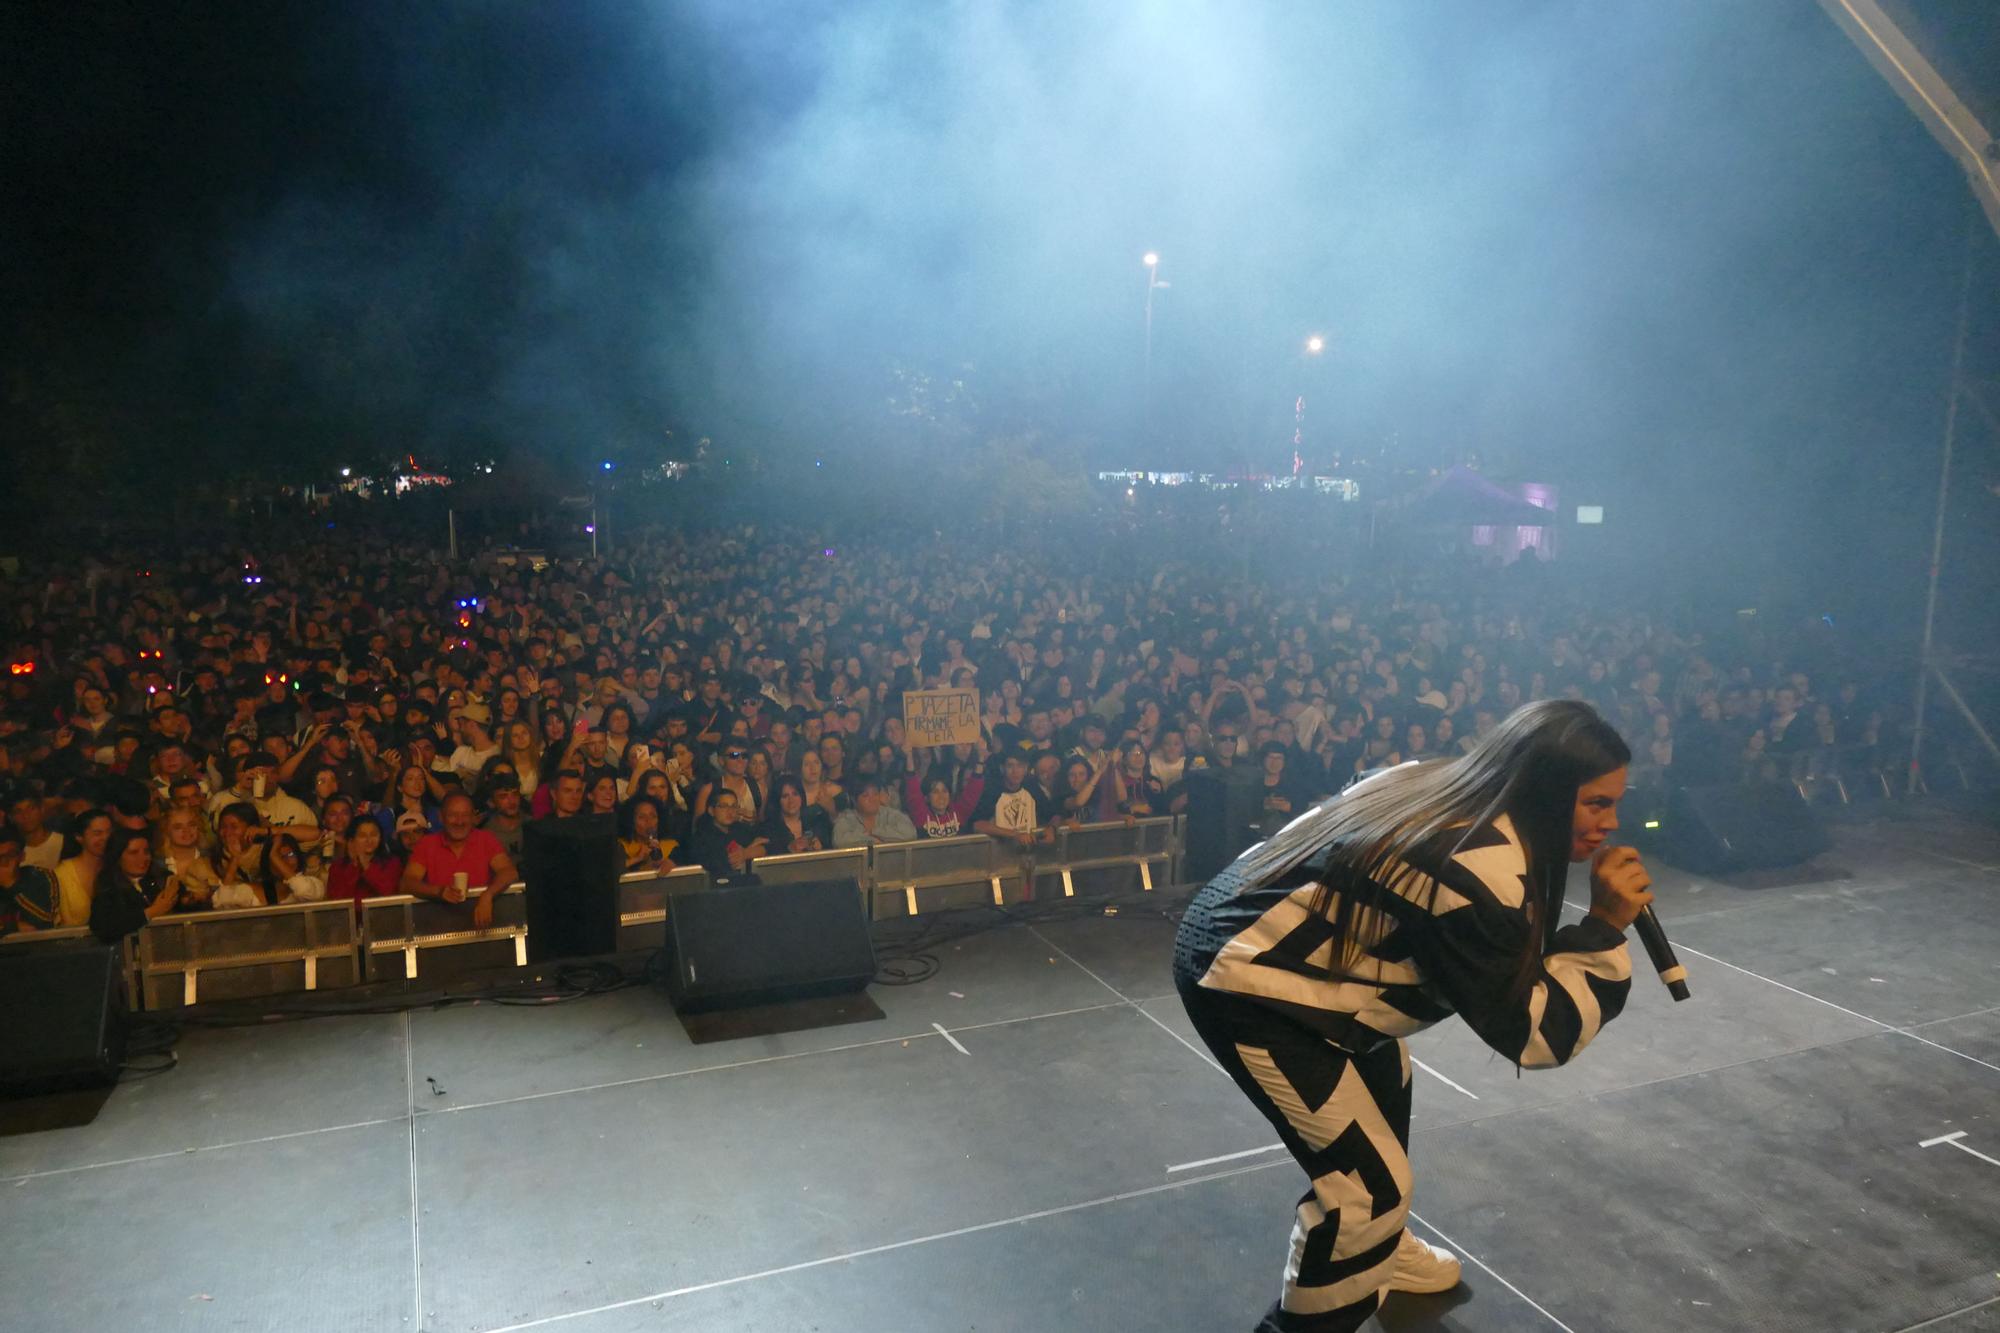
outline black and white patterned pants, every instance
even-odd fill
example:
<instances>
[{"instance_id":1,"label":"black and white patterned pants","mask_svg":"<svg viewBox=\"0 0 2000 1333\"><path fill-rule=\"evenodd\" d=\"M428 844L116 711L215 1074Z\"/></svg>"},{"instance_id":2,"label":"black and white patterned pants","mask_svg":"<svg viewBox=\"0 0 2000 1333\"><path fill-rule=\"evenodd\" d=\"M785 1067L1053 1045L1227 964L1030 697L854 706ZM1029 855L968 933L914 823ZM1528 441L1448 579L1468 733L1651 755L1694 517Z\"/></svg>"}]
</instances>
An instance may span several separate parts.
<instances>
[{"instance_id":1,"label":"black and white patterned pants","mask_svg":"<svg viewBox=\"0 0 2000 1333\"><path fill-rule=\"evenodd\" d=\"M1222 1066L1272 1125L1312 1183L1296 1210L1282 1295L1256 1327L1257 1333L1347 1333L1360 1327L1377 1308L1389 1278L1409 1207L1411 1176L1407 1153L1411 1100L1411 1064L1402 1041L1386 1042L1362 1056L1351 1054L1306 1027L1255 1003L1202 988L1183 975L1178 988L1192 1023Z\"/></svg>"}]
</instances>

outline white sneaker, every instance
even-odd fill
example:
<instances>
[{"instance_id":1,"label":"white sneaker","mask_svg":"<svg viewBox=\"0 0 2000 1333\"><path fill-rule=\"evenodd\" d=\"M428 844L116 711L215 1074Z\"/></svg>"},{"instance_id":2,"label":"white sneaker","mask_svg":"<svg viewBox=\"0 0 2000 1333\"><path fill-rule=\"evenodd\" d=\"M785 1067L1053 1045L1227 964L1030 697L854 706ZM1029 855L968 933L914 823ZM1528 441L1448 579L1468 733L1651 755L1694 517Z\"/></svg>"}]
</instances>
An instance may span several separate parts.
<instances>
[{"instance_id":1,"label":"white sneaker","mask_svg":"<svg viewBox=\"0 0 2000 1333\"><path fill-rule=\"evenodd\" d=\"M1436 1293L1448 1290L1460 1283L1461 1261L1448 1251L1428 1244L1410 1231L1405 1230L1394 1259L1388 1290L1415 1293Z\"/></svg>"}]
</instances>

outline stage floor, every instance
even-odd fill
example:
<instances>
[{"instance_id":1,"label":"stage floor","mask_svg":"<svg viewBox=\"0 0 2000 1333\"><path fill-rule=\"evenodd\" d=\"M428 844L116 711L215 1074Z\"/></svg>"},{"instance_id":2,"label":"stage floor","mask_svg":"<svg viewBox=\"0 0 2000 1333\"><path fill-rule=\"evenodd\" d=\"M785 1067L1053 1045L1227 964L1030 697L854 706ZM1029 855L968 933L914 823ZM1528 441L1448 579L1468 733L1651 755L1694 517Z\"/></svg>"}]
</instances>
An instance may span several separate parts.
<instances>
[{"instance_id":1,"label":"stage floor","mask_svg":"<svg viewBox=\"0 0 2000 1333\"><path fill-rule=\"evenodd\" d=\"M643 987L535 1009L492 1005L185 1033L177 1070L120 1087L89 1126L0 1138L0 1323L10 1330L473 1330L1166 1331L1248 1330L1275 1292L1302 1175L1196 1042L1170 991L1170 923L1155 910L1006 925L942 946L933 980L872 991L887 1020L694 1047L658 993ZM1416 1039L1416 1227L1465 1256L1465 1283L1446 1297L1392 1297L1374 1326L1384 1329L2000 1331L2000 832L1931 807L1897 807L1835 830L1836 849L1799 871L1730 884L1658 868L1660 908L1690 973L1695 999L1675 1007L1642 965L1627 1012L1573 1068L1519 1076L1454 1021Z\"/></svg>"}]
</instances>

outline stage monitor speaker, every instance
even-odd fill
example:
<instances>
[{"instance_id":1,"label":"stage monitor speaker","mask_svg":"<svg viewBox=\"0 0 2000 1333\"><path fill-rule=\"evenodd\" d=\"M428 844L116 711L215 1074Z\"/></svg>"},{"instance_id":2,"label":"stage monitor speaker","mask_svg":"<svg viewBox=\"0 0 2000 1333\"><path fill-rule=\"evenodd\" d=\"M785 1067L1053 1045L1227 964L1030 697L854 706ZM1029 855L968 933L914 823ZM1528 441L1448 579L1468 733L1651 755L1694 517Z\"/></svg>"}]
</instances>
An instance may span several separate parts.
<instances>
[{"instance_id":1,"label":"stage monitor speaker","mask_svg":"<svg viewBox=\"0 0 2000 1333\"><path fill-rule=\"evenodd\" d=\"M618 884L625 860L610 816L582 815L564 819L536 819L524 827L523 858L528 955L532 962L613 954L618 950Z\"/></svg>"},{"instance_id":2,"label":"stage monitor speaker","mask_svg":"<svg viewBox=\"0 0 2000 1333\"><path fill-rule=\"evenodd\" d=\"M1753 785L1723 785L1676 788L1670 795L1655 835L1662 860L1704 874L1795 865L1825 851L1831 844L1818 819L1795 788L1782 782Z\"/></svg>"},{"instance_id":3,"label":"stage monitor speaker","mask_svg":"<svg viewBox=\"0 0 2000 1333\"><path fill-rule=\"evenodd\" d=\"M1206 883L1257 840L1251 826L1258 813L1260 797L1253 774L1246 773L1247 781L1214 768L1190 769L1185 777L1188 797L1184 873L1191 883Z\"/></svg>"},{"instance_id":4,"label":"stage monitor speaker","mask_svg":"<svg viewBox=\"0 0 2000 1333\"><path fill-rule=\"evenodd\" d=\"M667 911L668 990L677 1011L684 1013L865 989L876 974L876 960L858 881L847 878L776 885L751 884L672 895Z\"/></svg>"},{"instance_id":5,"label":"stage monitor speaker","mask_svg":"<svg viewBox=\"0 0 2000 1333\"><path fill-rule=\"evenodd\" d=\"M80 940L9 946L0 957L0 1059L0 1098L115 1084L126 1055L126 1011L118 948Z\"/></svg>"}]
</instances>

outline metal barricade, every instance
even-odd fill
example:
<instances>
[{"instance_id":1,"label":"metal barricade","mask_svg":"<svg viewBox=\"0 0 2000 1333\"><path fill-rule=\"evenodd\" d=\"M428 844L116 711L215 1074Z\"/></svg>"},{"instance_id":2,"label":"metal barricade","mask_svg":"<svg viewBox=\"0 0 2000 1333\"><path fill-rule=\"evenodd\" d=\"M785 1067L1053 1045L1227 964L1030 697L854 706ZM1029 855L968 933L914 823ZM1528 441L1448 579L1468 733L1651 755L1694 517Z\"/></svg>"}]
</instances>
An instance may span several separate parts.
<instances>
[{"instance_id":1,"label":"metal barricade","mask_svg":"<svg viewBox=\"0 0 2000 1333\"><path fill-rule=\"evenodd\" d=\"M681 893L703 891L710 887L709 875L702 866L676 867L664 875L649 871L632 872L622 876L618 888L619 927L618 942L620 953L662 949L666 942L666 920L671 898Z\"/></svg>"},{"instance_id":2,"label":"metal barricade","mask_svg":"<svg viewBox=\"0 0 2000 1333\"><path fill-rule=\"evenodd\" d=\"M1054 850L1055 862L1047 868L1060 875L1064 897L1075 897L1075 876L1080 872L1126 867L1136 868L1141 888L1150 893L1154 888L1153 868L1170 867L1173 856L1173 818L1164 816L1114 822L1063 826L1058 832Z\"/></svg>"},{"instance_id":3,"label":"metal barricade","mask_svg":"<svg viewBox=\"0 0 2000 1333\"><path fill-rule=\"evenodd\" d=\"M857 847L757 857L748 869L764 884L792 884L852 878L860 888L865 906L869 873L869 847Z\"/></svg>"},{"instance_id":4,"label":"metal barricade","mask_svg":"<svg viewBox=\"0 0 2000 1333\"><path fill-rule=\"evenodd\" d=\"M993 839L982 834L876 845L873 849L874 918L919 913L919 894L944 895L949 900L939 906L971 906L988 901L997 906L1007 901L1007 880L1021 881L1022 875L1017 858L1002 858ZM892 906L900 898L901 913Z\"/></svg>"},{"instance_id":5,"label":"metal barricade","mask_svg":"<svg viewBox=\"0 0 2000 1333\"><path fill-rule=\"evenodd\" d=\"M1843 805L1850 804L1850 796L1838 760L1838 751L1832 747L1819 747L1792 754L1789 767L1789 778L1803 800L1810 804L1822 787L1831 786Z\"/></svg>"},{"instance_id":6,"label":"metal barricade","mask_svg":"<svg viewBox=\"0 0 2000 1333\"><path fill-rule=\"evenodd\" d=\"M148 1010L184 1007L217 1000L252 998L354 985L357 981L355 916L348 900L336 900L283 906L219 910L157 917L137 934L136 967L139 994Z\"/></svg>"},{"instance_id":7,"label":"metal barricade","mask_svg":"<svg viewBox=\"0 0 2000 1333\"><path fill-rule=\"evenodd\" d=\"M405 894L358 900L363 919L364 969L368 981L417 979L421 954L447 950L454 954L452 968L493 966L510 956L516 968L527 964L527 934L524 887L518 883L501 888L490 926L476 927L470 921L471 906L485 890L474 890L461 905Z\"/></svg>"},{"instance_id":8,"label":"metal barricade","mask_svg":"<svg viewBox=\"0 0 2000 1333\"><path fill-rule=\"evenodd\" d=\"M91 932L85 926L21 931L0 936L0 947L22 946L27 947L42 943L52 943L67 940L91 938Z\"/></svg>"},{"instance_id":9,"label":"metal barricade","mask_svg":"<svg viewBox=\"0 0 2000 1333\"><path fill-rule=\"evenodd\" d=\"M1843 799L1850 797L1857 789L1865 792L1878 787L1884 800L1894 797L1894 777L1906 776L1907 769L1889 755L1886 747L1866 741L1837 745L1826 752L1829 772L1839 783Z\"/></svg>"}]
</instances>

